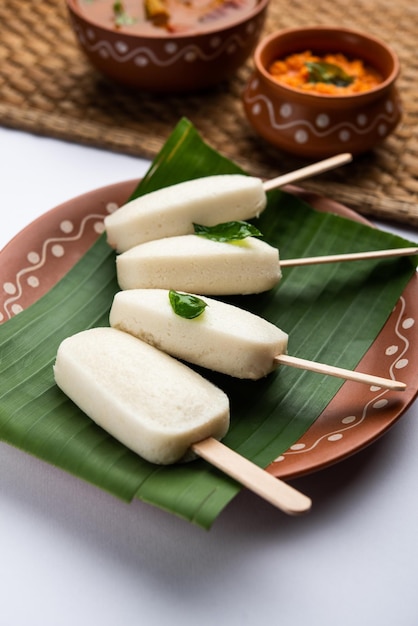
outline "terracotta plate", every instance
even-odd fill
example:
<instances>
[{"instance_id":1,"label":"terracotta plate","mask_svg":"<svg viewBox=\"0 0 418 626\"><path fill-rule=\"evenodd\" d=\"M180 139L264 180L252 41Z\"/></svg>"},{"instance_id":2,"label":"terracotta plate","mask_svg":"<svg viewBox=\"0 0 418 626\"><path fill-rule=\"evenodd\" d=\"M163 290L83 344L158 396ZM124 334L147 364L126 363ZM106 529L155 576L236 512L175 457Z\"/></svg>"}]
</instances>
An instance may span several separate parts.
<instances>
[{"instance_id":1,"label":"terracotta plate","mask_svg":"<svg viewBox=\"0 0 418 626\"><path fill-rule=\"evenodd\" d=\"M349 382L345 383L322 414L300 440L269 466L269 471L278 477L293 478L322 468L346 457L368 445L388 430L404 412L418 393L418 380L414 370L418 361L418 334L414 323L418 320L418 280L416 274L403 293L384 328L357 368L386 378L394 377L408 384L407 391L398 393ZM0 323L6 321L41 297L65 274L86 251L103 231L103 217L125 202L135 187L138 181L127 181L102 188L75 198L51 210L27 226L0 253ZM302 198L317 210L336 213L358 221L367 222L356 213L328 199L290 186L288 190Z\"/></svg>"}]
</instances>

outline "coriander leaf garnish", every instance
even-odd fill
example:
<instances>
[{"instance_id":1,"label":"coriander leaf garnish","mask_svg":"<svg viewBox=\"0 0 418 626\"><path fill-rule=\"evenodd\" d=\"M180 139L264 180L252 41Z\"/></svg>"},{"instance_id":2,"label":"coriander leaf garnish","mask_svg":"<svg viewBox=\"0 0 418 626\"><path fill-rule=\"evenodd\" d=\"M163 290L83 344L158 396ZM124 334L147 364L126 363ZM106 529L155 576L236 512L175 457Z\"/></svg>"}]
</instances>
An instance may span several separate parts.
<instances>
[{"instance_id":1,"label":"coriander leaf garnish","mask_svg":"<svg viewBox=\"0 0 418 626\"><path fill-rule=\"evenodd\" d=\"M120 27L128 25L132 25L135 21L125 10L123 2L119 0L116 0L113 5L114 22L116 27Z\"/></svg>"},{"instance_id":2,"label":"coriander leaf garnish","mask_svg":"<svg viewBox=\"0 0 418 626\"><path fill-rule=\"evenodd\" d=\"M196 296L189 294L180 293L170 289L169 294L169 300L174 313L186 319L194 319L202 314L207 305L205 302Z\"/></svg>"},{"instance_id":3,"label":"coriander leaf garnish","mask_svg":"<svg viewBox=\"0 0 418 626\"><path fill-rule=\"evenodd\" d=\"M232 221L215 225L210 227L193 223L195 234L219 242L227 242L235 240L241 240L251 236L259 237L263 235L256 227L249 223L244 221Z\"/></svg>"},{"instance_id":4,"label":"coriander leaf garnish","mask_svg":"<svg viewBox=\"0 0 418 626\"><path fill-rule=\"evenodd\" d=\"M342 86L342 87L350 85L353 81L354 77L349 75L339 66L331 63L323 62L306 62L306 67L308 68L309 74L308 78L309 82L315 83L320 82L337 86Z\"/></svg>"}]
</instances>

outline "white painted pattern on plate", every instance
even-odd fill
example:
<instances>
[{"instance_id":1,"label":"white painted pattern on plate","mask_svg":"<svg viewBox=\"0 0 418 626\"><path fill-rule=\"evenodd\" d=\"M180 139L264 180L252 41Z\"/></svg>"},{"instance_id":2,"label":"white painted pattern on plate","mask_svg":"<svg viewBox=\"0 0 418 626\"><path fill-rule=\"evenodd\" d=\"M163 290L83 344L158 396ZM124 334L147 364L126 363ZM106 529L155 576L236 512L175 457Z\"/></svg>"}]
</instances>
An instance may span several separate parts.
<instances>
[{"instance_id":1,"label":"white painted pattern on plate","mask_svg":"<svg viewBox=\"0 0 418 626\"><path fill-rule=\"evenodd\" d=\"M322 443L332 443L343 440L344 436L346 432L356 428L362 424L373 410L377 411L387 405L388 401L386 397L389 391L372 385L369 390L372 395L370 399L364 406L360 414L346 416L340 421L344 425L342 428L330 431L317 438L312 444L308 446L303 443L303 438L289 448L290 449L276 459L274 463L281 463L285 461L287 457L294 455L305 454L311 451L317 447ZM409 361L406 356L410 347L410 343L406 335L401 332L401 328L404 330L409 330L414 326L415 320L409 317L402 322L402 318L404 314L406 306L405 298L401 295L398 305L397 318L395 326L395 334L402 344L402 346L394 345L389 346L385 351L386 356L395 356L388 369L388 378L395 379L394 369L402 369L408 365Z\"/></svg>"},{"instance_id":2,"label":"white painted pattern on plate","mask_svg":"<svg viewBox=\"0 0 418 626\"><path fill-rule=\"evenodd\" d=\"M49 238L44 241L40 253L33 250L29 251L26 257L29 263L18 271L13 281L10 280L3 284L3 291L11 296L4 303L4 311L0 313L0 322L10 318L22 311L22 307L19 303L19 300L22 296L25 286L32 288L38 287L40 283L34 273L44 267L50 258L59 259L65 255L65 244L79 241L83 236L87 225L93 220L93 227L98 234L104 231L103 220L104 216L99 214L91 214L84 217L80 224L77 233L71 234L74 227L70 219L60 221L60 228L63 233L62 237ZM26 284L24 280L27 276Z\"/></svg>"}]
</instances>

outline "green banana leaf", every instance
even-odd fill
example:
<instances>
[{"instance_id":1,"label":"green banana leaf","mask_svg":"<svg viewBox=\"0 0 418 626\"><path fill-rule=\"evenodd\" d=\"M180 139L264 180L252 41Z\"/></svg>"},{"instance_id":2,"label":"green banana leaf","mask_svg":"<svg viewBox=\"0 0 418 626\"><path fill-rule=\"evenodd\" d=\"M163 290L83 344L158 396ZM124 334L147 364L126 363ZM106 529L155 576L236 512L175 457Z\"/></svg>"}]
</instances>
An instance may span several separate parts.
<instances>
[{"instance_id":1,"label":"green banana leaf","mask_svg":"<svg viewBox=\"0 0 418 626\"><path fill-rule=\"evenodd\" d=\"M115 273L115 255L102 236L67 275L47 294L26 310L0 326L0 436L3 440L69 472L127 501L137 498L165 509L207 529L240 489L239 485L203 461L164 467L149 464L116 441L79 411L54 384L52 368L57 348L62 339L83 329L108 324L108 315L114 294L118 289ZM233 303L253 311L278 325L290 335L289 354L352 369L357 365L378 334L415 269L414 259L396 259L284 269L284 277L277 288L263 295L229 298ZM299 439L326 407L343 382L338 379L284 367L258 382L241 381L206 371L199 370L226 391L231 399L231 426L224 443L264 467ZM280 191L270 192L268 207L256 223L268 242L279 247L282 258L409 246L409 241L331 214L318 213L295 196ZM210 148L189 121L181 119L135 192L135 196L184 180L217 173L240 172L239 168Z\"/></svg>"}]
</instances>

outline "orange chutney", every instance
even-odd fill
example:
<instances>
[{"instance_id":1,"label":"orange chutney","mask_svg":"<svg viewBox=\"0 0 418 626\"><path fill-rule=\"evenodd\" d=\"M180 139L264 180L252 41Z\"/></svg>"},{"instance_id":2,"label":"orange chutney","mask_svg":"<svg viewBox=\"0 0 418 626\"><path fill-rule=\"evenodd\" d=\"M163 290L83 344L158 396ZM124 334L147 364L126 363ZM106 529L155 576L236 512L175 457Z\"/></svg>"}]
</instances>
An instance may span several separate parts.
<instances>
[{"instance_id":1,"label":"orange chutney","mask_svg":"<svg viewBox=\"0 0 418 626\"><path fill-rule=\"evenodd\" d=\"M283 59L274 61L268 69L274 80L288 87L315 94L328 95L347 95L359 93L370 90L383 81L379 73L359 59L349 59L341 53L318 56L309 51L292 54ZM343 86L329 82L323 82L317 78L313 79L309 68L311 63L316 64L332 64L347 75L351 82Z\"/></svg>"}]
</instances>

